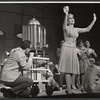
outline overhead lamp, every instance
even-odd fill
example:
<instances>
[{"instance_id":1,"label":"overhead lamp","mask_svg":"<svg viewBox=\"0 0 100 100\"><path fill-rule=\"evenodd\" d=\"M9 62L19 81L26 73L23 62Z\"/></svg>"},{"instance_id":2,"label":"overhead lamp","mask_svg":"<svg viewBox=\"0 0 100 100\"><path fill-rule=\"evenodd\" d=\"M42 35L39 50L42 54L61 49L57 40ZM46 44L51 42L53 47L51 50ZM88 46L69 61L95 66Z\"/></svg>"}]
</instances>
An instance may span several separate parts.
<instances>
[{"instance_id":1,"label":"overhead lamp","mask_svg":"<svg viewBox=\"0 0 100 100\"><path fill-rule=\"evenodd\" d=\"M22 33L20 33L16 35L18 36L17 37L22 39Z\"/></svg>"},{"instance_id":2,"label":"overhead lamp","mask_svg":"<svg viewBox=\"0 0 100 100\"><path fill-rule=\"evenodd\" d=\"M3 35L4 34L0 29L0 35Z\"/></svg>"}]
</instances>

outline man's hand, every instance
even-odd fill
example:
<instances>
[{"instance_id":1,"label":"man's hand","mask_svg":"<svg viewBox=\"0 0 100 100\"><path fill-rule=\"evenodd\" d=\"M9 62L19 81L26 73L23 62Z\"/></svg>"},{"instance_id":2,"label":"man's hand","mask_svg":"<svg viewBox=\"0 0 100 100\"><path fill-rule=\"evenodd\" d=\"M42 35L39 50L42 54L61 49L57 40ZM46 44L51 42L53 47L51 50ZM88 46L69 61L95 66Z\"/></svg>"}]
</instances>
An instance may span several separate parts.
<instances>
[{"instance_id":1,"label":"man's hand","mask_svg":"<svg viewBox=\"0 0 100 100\"><path fill-rule=\"evenodd\" d=\"M34 54L35 53L31 52L29 58L33 58Z\"/></svg>"}]
</instances>

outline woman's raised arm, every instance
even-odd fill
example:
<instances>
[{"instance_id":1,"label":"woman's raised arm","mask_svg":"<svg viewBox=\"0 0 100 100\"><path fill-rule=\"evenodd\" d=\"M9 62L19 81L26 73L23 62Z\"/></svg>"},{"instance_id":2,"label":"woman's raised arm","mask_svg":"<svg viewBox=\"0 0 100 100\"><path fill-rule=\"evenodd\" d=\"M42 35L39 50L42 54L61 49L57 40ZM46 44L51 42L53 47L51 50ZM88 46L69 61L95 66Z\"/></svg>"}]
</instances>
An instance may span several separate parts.
<instances>
[{"instance_id":1,"label":"woman's raised arm","mask_svg":"<svg viewBox=\"0 0 100 100\"><path fill-rule=\"evenodd\" d=\"M80 33L89 32L93 26L97 18L95 12L93 15L93 19L89 26L85 28L78 28L78 33Z\"/></svg>"},{"instance_id":2,"label":"woman's raised arm","mask_svg":"<svg viewBox=\"0 0 100 100\"><path fill-rule=\"evenodd\" d=\"M68 17L69 7L67 6L66 5L63 9L63 10L65 14L65 16L63 24L63 28L67 26L67 15Z\"/></svg>"}]
</instances>

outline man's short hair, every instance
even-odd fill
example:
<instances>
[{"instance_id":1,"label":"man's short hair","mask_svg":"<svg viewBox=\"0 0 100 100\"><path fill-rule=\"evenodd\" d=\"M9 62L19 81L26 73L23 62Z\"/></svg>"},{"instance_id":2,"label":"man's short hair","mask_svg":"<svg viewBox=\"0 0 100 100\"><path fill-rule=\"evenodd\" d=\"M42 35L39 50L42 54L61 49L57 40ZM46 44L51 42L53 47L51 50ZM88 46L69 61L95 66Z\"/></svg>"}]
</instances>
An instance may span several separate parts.
<instances>
[{"instance_id":1,"label":"man's short hair","mask_svg":"<svg viewBox=\"0 0 100 100\"><path fill-rule=\"evenodd\" d=\"M93 58L89 58L89 61L93 61L91 62L95 63L95 59Z\"/></svg>"},{"instance_id":2,"label":"man's short hair","mask_svg":"<svg viewBox=\"0 0 100 100\"><path fill-rule=\"evenodd\" d=\"M22 42L20 46L21 48L25 50L26 48L30 48L31 41L27 40L26 40L22 41Z\"/></svg>"}]
</instances>

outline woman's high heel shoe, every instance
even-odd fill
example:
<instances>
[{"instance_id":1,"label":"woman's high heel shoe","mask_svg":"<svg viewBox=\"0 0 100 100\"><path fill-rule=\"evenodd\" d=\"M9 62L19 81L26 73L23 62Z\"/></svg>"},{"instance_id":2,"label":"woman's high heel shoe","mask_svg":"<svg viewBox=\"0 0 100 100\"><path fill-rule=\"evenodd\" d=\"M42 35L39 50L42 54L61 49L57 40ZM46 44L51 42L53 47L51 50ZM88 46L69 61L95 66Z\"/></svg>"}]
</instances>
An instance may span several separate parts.
<instances>
[{"instance_id":1,"label":"woman's high heel shoe","mask_svg":"<svg viewBox=\"0 0 100 100\"><path fill-rule=\"evenodd\" d=\"M71 86L72 89L76 90L77 89L76 86Z\"/></svg>"},{"instance_id":2,"label":"woman's high heel shoe","mask_svg":"<svg viewBox=\"0 0 100 100\"><path fill-rule=\"evenodd\" d=\"M65 92L67 95L72 94L74 94L72 92L68 92L66 89Z\"/></svg>"}]
</instances>

